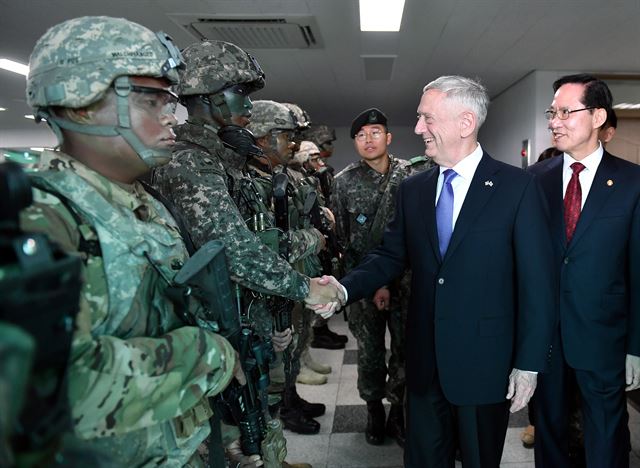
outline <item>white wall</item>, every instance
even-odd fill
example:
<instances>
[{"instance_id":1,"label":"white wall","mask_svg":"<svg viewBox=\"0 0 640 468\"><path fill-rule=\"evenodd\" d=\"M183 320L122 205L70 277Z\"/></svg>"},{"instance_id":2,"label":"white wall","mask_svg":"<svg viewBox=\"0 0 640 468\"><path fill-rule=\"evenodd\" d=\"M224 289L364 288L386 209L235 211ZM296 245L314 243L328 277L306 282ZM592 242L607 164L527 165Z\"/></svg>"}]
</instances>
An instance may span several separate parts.
<instances>
[{"instance_id":1,"label":"white wall","mask_svg":"<svg viewBox=\"0 0 640 468\"><path fill-rule=\"evenodd\" d=\"M395 156L403 159L407 159L424 154L424 144L421 138L416 135L413 131L413 127L400 127L390 126L389 129L393 136L392 141L389 147L389 152ZM353 140L349 135L350 127L336 127L336 141L334 141L334 152L328 163L338 171L342 169L352 162L356 161L360 158L355 149Z\"/></svg>"}]
</instances>

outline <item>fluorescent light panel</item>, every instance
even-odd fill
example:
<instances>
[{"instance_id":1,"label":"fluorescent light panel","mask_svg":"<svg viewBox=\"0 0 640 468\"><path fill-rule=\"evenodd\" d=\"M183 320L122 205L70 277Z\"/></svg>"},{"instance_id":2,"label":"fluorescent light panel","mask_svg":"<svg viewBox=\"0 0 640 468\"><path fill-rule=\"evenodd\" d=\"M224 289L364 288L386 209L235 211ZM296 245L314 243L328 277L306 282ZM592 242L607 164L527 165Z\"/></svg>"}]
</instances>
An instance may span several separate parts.
<instances>
[{"instance_id":1,"label":"fluorescent light panel","mask_svg":"<svg viewBox=\"0 0 640 468\"><path fill-rule=\"evenodd\" d=\"M399 31L402 18L405 0L359 0L360 12L360 31Z\"/></svg>"},{"instance_id":2,"label":"fluorescent light panel","mask_svg":"<svg viewBox=\"0 0 640 468\"><path fill-rule=\"evenodd\" d=\"M26 76L28 75L29 67L26 65L7 59L2 58L4 59L0 59L0 68L3 69Z\"/></svg>"},{"instance_id":3,"label":"fluorescent light panel","mask_svg":"<svg viewBox=\"0 0 640 468\"><path fill-rule=\"evenodd\" d=\"M0 112L8 110L6 108L2 107L0 107Z\"/></svg>"}]
</instances>

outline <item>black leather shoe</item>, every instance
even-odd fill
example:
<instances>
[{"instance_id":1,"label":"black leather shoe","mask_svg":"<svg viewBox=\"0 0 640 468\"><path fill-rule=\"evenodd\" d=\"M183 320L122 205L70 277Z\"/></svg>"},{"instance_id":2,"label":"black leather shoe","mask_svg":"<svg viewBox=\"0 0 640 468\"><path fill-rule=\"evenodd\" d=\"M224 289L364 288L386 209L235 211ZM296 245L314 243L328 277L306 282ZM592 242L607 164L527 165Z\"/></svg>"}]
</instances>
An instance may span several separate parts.
<instances>
[{"instance_id":1,"label":"black leather shoe","mask_svg":"<svg viewBox=\"0 0 640 468\"><path fill-rule=\"evenodd\" d=\"M385 411L381 400L367 402L368 418L365 434L366 442L372 445L379 445L383 444L385 437Z\"/></svg>"},{"instance_id":2,"label":"black leather shoe","mask_svg":"<svg viewBox=\"0 0 640 468\"><path fill-rule=\"evenodd\" d=\"M400 447L404 448L405 444L405 430L403 409L402 405L392 405L387 419L386 428L386 435L394 439Z\"/></svg>"},{"instance_id":3,"label":"black leather shoe","mask_svg":"<svg viewBox=\"0 0 640 468\"><path fill-rule=\"evenodd\" d=\"M297 394L297 389L293 387L290 398L291 400L290 406L295 407L301 409L304 416L308 418L315 418L324 415L326 411L326 406L321 403L311 403L305 400Z\"/></svg>"},{"instance_id":4,"label":"black leather shoe","mask_svg":"<svg viewBox=\"0 0 640 468\"><path fill-rule=\"evenodd\" d=\"M326 323L321 326L313 327L314 335L320 334L328 336L334 341L345 343L349 342L347 336L336 333L329 329Z\"/></svg>"},{"instance_id":5,"label":"black leather shoe","mask_svg":"<svg viewBox=\"0 0 640 468\"><path fill-rule=\"evenodd\" d=\"M318 348L334 350L339 349L345 349L345 342L339 342L335 340L328 335L321 334L319 335L315 335L310 345L313 348Z\"/></svg>"},{"instance_id":6,"label":"black leather shoe","mask_svg":"<svg viewBox=\"0 0 640 468\"><path fill-rule=\"evenodd\" d=\"M320 424L313 419L307 418L299 408L285 408L283 407L280 412L280 418L285 428L295 433L309 435L318 433L320 429Z\"/></svg>"}]
</instances>

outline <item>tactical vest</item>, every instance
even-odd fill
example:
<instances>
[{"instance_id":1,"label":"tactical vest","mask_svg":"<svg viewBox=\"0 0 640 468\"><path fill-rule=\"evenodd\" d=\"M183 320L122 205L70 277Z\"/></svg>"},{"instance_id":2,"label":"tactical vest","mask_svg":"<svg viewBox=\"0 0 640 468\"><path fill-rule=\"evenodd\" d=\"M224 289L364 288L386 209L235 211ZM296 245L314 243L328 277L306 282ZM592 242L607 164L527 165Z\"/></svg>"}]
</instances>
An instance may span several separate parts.
<instances>
[{"instance_id":1,"label":"tactical vest","mask_svg":"<svg viewBox=\"0 0 640 468\"><path fill-rule=\"evenodd\" d=\"M64 205L79 212L81 220L87 224L79 224L77 228L82 238L90 241L96 232L99 242L99 254L87 268L103 268L107 279L108 314L92 330L92 336L109 335L125 339L137 336L158 337L171 330L183 325L173 311L173 307L164 294L167 284L150 262L168 279L172 279L176 272L169 264L173 261L178 269L188 255L177 230L155 223L148 223L138 220L133 211L114 206L105 199L82 177L65 172L45 172L33 175L34 185L64 201ZM204 399L189 411L171 421L178 437L188 437L214 414L205 398ZM158 214L164 219L171 219L165 207L149 195L149 201ZM147 320L143 331L137 321Z\"/></svg>"}]
</instances>

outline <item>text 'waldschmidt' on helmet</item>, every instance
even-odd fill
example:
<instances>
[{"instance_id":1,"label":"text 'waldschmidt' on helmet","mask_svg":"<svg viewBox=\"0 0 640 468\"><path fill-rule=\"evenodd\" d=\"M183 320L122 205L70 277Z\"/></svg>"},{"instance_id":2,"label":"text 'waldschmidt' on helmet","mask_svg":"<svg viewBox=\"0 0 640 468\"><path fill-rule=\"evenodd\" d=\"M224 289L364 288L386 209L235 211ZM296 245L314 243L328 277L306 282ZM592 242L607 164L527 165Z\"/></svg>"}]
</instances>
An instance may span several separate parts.
<instances>
[{"instance_id":1,"label":"text 'waldschmidt' on helmet","mask_svg":"<svg viewBox=\"0 0 640 468\"><path fill-rule=\"evenodd\" d=\"M263 88L265 83L265 74L255 58L234 44L228 42L211 40L193 44L185 48L182 52L186 63L186 68L180 72L180 83L176 90L180 96L195 95L204 95L215 94L235 85L244 84L247 88L249 93Z\"/></svg>"},{"instance_id":2,"label":"text 'waldschmidt' on helmet","mask_svg":"<svg viewBox=\"0 0 640 468\"><path fill-rule=\"evenodd\" d=\"M258 138L266 135L272 130L295 130L297 127L297 122L295 117L289 108L282 104L274 101L266 100L258 100L253 102L253 106L251 120L247 128Z\"/></svg>"},{"instance_id":3,"label":"text 'waldschmidt' on helmet","mask_svg":"<svg viewBox=\"0 0 640 468\"><path fill-rule=\"evenodd\" d=\"M182 55L169 36L161 32L155 33L143 26L125 19L102 16L88 16L65 21L52 27L38 40L30 57L27 85L27 102L33 108L46 108L52 106L75 108L85 107L101 99L118 76L146 76L166 79L175 85L179 79L177 69L183 67Z\"/></svg>"}]
</instances>

